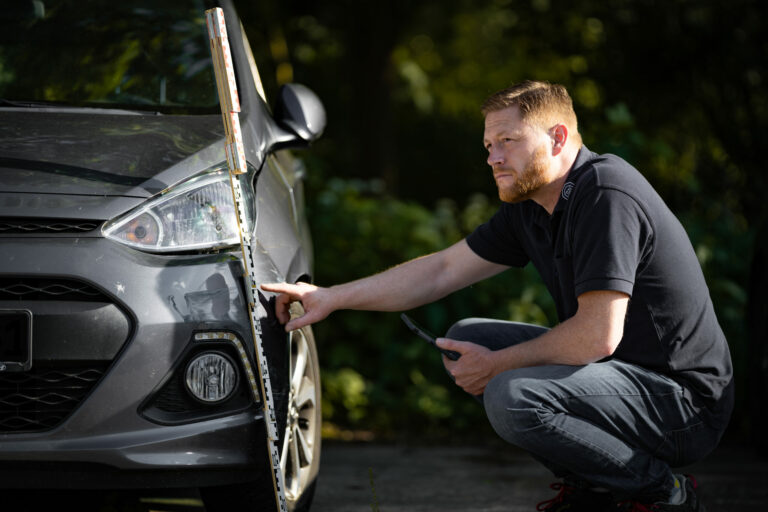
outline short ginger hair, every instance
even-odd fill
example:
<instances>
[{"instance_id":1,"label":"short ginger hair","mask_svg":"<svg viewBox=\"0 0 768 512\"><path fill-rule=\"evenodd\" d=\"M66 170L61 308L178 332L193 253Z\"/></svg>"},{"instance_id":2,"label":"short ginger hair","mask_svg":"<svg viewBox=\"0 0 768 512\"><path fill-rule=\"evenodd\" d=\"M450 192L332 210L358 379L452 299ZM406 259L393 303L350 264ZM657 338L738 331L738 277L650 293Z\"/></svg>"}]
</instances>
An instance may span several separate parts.
<instances>
[{"instance_id":1,"label":"short ginger hair","mask_svg":"<svg viewBox=\"0 0 768 512\"><path fill-rule=\"evenodd\" d=\"M578 132L578 124L571 97L564 86L543 81L535 81L528 80L512 85L493 94L486 99L480 108L482 113L485 117L491 112L499 111L517 105L519 108L521 119L526 122L547 129L556 124L562 123L568 127L571 136L575 141L580 142L581 138Z\"/></svg>"}]
</instances>

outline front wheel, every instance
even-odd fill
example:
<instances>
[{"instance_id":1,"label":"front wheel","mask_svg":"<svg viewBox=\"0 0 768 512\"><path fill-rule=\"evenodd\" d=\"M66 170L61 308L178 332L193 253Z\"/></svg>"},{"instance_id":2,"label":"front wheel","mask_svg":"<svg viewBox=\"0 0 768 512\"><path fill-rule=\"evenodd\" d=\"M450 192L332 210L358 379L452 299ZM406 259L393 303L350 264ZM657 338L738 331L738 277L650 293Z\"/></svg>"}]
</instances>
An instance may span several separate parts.
<instances>
[{"instance_id":1,"label":"front wheel","mask_svg":"<svg viewBox=\"0 0 768 512\"><path fill-rule=\"evenodd\" d=\"M281 439L280 462L287 507L290 512L307 512L310 507L319 470L321 445L321 387L319 361L314 338L310 326L289 333L288 342L288 398L285 430ZM263 504L275 500L272 480L268 473L262 480L233 485L199 489L207 512L224 511L229 512L243 510L263 510Z\"/></svg>"},{"instance_id":2,"label":"front wheel","mask_svg":"<svg viewBox=\"0 0 768 512\"><path fill-rule=\"evenodd\" d=\"M321 446L321 387L318 355L313 335L310 326L292 332L289 339L289 389L288 408L280 462L285 488L286 500L290 511L308 510L319 469Z\"/></svg>"}]
</instances>

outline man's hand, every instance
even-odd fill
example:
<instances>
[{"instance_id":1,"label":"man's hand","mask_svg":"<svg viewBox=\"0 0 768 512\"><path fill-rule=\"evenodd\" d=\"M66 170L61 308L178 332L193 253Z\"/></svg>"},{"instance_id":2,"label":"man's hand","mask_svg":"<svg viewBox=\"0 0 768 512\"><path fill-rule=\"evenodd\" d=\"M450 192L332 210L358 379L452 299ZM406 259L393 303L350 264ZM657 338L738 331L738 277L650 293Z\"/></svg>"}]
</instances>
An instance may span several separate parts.
<instances>
[{"instance_id":1,"label":"man's hand","mask_svg":"<svg viewBox=\"0 0 768 512\"><path fill-rule=\"evenodd\" d=\"M281 324L285 324L285 331L291 331L315 323L327 317L334 309L331 305L329 290L306 283L300 282L296 284L278 283L261 284L261 288L266 291L275 292L279 294L276 299L275 309L276 315ZM297 301L302 303L305 314L291 320L290 304Z\"/></svg>"},{"instance_id":2,"label":"man's hand","mask_svg":"<svg viewBox=\"0 0 768 512\"><path fill-rule=\"evenodd\" d=\"M453 377L457 385L472 395L481 395L489 381L499 372L495 366L495 359L492 351L485 347L469 342L458 341L445 338L437 338L437 345L441 348L459 352L462 356L454 362L443 355L443 362L447 370Z\"/></svg>"}]
</instances>

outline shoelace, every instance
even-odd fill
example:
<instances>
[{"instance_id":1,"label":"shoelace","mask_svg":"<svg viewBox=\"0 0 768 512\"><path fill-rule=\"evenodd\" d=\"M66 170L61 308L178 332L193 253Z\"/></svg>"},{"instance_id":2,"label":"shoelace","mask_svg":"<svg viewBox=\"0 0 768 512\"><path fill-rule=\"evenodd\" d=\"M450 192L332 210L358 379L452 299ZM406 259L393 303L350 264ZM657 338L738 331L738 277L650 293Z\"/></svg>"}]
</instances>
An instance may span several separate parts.
<instances>
[{"instance_id":1,"label":"shoelace","mask_svg":"<svg viewBox=\"0 0 768 512\"><path fill-rule=\"evenodd\" d=\"M554 505L565 501L565 497L573 493L575 489L574 487L566 485L562 483L552 483L550 486L551 489L559 492L554 498L538 503L536 507L536 511L545 511Z\"/></svg>"}]
</instances>

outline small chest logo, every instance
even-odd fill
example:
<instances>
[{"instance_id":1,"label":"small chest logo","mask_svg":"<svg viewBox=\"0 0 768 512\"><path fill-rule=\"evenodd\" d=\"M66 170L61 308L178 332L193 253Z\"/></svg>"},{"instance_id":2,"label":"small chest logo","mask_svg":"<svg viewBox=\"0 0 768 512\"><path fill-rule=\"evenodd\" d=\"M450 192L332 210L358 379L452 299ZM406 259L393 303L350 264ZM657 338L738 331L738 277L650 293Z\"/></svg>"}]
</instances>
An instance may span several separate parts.
<instances>
[{"instance_id":1,"label":"small chest logo","mask_svg":"<svg viewBox=\"0 0 768 512\"><path fill-rule=\"evenodd\" d=\"M568 200L575 185L573 182L566 182L563 187L562 190L561 195L563 199Z\"/></svg>"}]
</instances>

